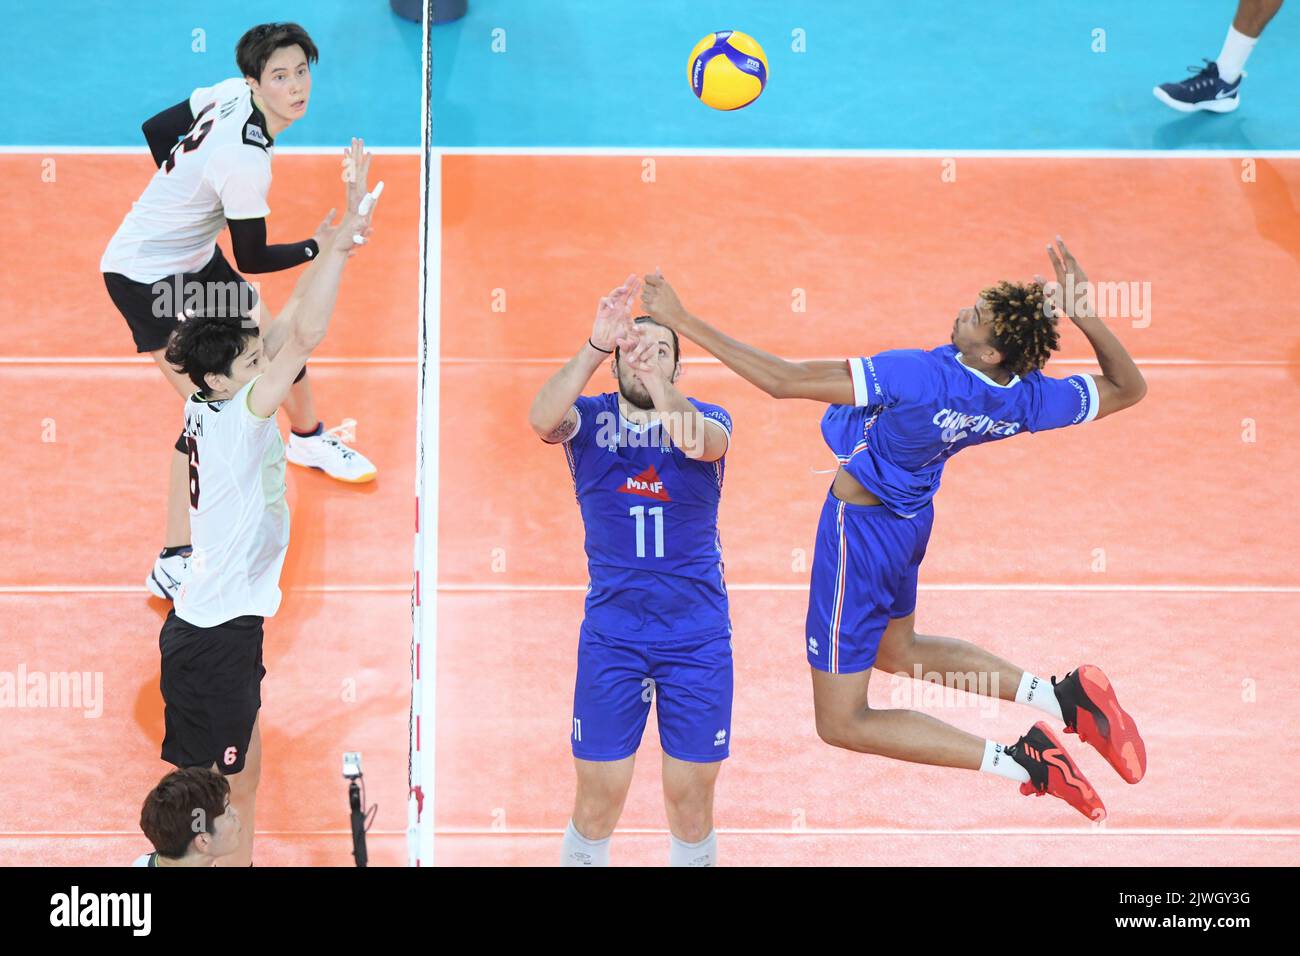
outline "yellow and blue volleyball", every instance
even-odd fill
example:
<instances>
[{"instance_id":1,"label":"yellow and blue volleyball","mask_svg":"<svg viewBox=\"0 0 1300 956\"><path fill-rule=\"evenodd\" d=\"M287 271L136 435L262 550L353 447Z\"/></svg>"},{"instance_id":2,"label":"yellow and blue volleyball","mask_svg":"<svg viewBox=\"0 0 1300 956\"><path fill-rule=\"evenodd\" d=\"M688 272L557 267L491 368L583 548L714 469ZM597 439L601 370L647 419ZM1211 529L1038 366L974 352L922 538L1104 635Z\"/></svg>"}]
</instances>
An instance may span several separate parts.
<instances>
[{"instance_id":1,"label":"yellow and blue volleyball","mask_svg":"<svg viewBox=\"0 0 1300 956\"><path fill-rule=\"evenodd\" d=\"M760 45L751 37L739 31L718 31L703 38L691 51L688 62L688 79L695 94L703 103L715 109L727 111L739 109L752 103L762 92L767 82L768 68L766 57Z\"/></svg>"}]
</instances>

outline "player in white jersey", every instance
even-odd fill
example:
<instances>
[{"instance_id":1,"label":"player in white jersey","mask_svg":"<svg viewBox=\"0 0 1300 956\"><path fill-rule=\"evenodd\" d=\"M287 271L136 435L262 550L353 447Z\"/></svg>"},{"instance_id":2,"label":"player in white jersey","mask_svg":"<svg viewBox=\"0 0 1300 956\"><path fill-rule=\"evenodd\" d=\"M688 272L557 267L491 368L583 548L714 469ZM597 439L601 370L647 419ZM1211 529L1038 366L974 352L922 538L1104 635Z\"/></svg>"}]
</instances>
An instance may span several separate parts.
<instances>
[{"instance_id":1,"label":"player in white jersey","mask_svg":"<svg viewBox=\"0 0 1300 956\"><path fill-rule=\"evenodd\" d=\"M355 250L354 237L369 234L364 188L370 160L357 143L351 156L357 179L349 188L349 209L340 226L321 230L319 255L301 277L281 316L263 336L253 320L218 314L187 317L171 337L164 357L198 388L186 401L184 437L188 453L189 507L193 537L192 574L181 586L159 637L165 724L162 758L179 767L210 767L229 777L232 801L245 825L239 848L219 865L248 865L251 861L256 792L262 759L258 717L261 701L263 623L280 605L279 577L289 539L289 514L284 498L284 446L273 417L291 391L298 370L325 337L346 259Z\"/></svg>"},{"instance_id":2,"label":"player in white jersey","mask_svg":"<svg viewBox=\"0 0 1300 956\"><path fill-rule=\"evenodd\" d=\"M142 807L140 819L141 830L155 848L154 852L141 855L132 863L132 867L211 867L217 865L217 860L235 851L238 847L242 828L238 810L230 803L230 785L222 775L206 768L195 767L170 771L147 796Z\"/></svg>"},{"instance_id":3,"label":"player in white jersey","mask_svg":"<svg viewBox=\"0 0 1300 956\"><path fill-rule=\"evenodd\" d=\"M144 122L143 129L158 170L111 240L100 262L108 292L131 329L137 352L148 352L183 398L191 390L189 381L166 363L164 349L181 313L242 315L258 304L254 288L227 263L215 240L228 224L236 263L242 272L269 273L309 262L318 254L322 231L304 242L267 245L266 221L274 139L305 113L311 89L310 63L317 60L317 47L297 24L271 23L251 28L238 43L235 56L242 75L196 91L187 99ZM319 469L345 482L366 482L375 477L374 464L342 442L337 429L326 430L318 417L304 367L284 405L292 430L287 453L289 462ZM186 507L187 451L181 438L172 461L165 545L145 583L155 595L171 600L189 572L191 538ZM260 321L264 326L271 316L263 304Z\"/></svg>"}]
</instances>

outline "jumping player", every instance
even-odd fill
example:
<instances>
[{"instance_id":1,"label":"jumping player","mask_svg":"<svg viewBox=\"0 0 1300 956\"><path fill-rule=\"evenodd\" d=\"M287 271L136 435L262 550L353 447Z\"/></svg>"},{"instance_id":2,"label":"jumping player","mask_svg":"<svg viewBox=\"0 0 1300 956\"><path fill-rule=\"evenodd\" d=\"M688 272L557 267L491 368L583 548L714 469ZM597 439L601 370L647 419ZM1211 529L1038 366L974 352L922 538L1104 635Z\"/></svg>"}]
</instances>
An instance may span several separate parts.
<instances>
[{"instance_id":1,"label":"jumping player","mask_svg":"<svg viewBox=\"0 0 1300 956\"><path fill-rule=\"evenodd\" d=\"M1240 103L1240 85L1245 76L1244 66L1265 27L1282 6L1283 0L1240 0L1218 57L1213 61L1205 61L1206 65L1185 80L1160 84L1153 89L1154 96L1166 105L1181 112L1208 111L1223 113L1236 110Z\"/></svg>"},{"instance_id":2,"label":"jumping player","mask_svg":"<svg viewBox=\"0 0 1300 956\"><path fill-rule=\"evenodd\" d=\"M305 113L311 90L310 64L317 60L317 48L303 28L293 23L270 23L247 30L236 47L236 60L242 75L193 92L189 98L147 120L142 127L158 170L113 236L100 262L107 290L131 330L137 352L148 353L184 399L192 389L190 382L165 363L165 346L184 309L236 316L257 304L255 290L226 261L215 239L227 224L237 265L246 273L276 272L309 262L318 254L325 226L306 241L268 246L266 225L273 145L278 136ZM342 481L365 482L376 476L374 466L320 423L304 367L284 405L292 430L287 452L289 462L317 468ZM189 573L190 532L186 507L187 455L179 439L171 467L165 544L145 584L156 595L171 600ZM272 317L263 303L260 322L265 327Z\"/></svg>"},{"instance_id":3,"label":"jumping player","mask_svg":"<svg viewBox=\"0 0 1300 956\"><path fill-rule=\"evenodd\" d=\"M662 779L670 834L669 863L675 866L713 866L717 855L712 806L720 764L729 754L733 677L730 621L717 520L731 421L725 409L682 396L675 386L680 370L677 334L645 317L631 318L631 304L639 288L635 275L601 300L590 338L567 365L546 382L531 405L530 425L545 442L563 444L584 523L590 580L580 632L571 740L577 775L576 806L563 838L562 861L565 866L607 866L611 836L624 805L651 702L655 698L663 754ZM618 391L595 396L581 395L593 373L611 355Z\"/></svg>"},{"instance_id":4,"label":"jumping player","mask_svg":"<svg viewBox=\"0 0 1300 956\"><path fill-rule=\"evenodd\" d=\"M369 216L350 209L339 227L321 230L319 255L302 276L282 314L263 337L255 323L223 315L187 317L169 339L165 360L185 373L197 389L186 402L184 435L188 452L189 503L194 542L191 577L180 586L159 638L165 723L162 758L179 767L211 767L229 777L232 802L244 824L239 848L220 865L246 866L251 862L257 787L261 763L259 713L264 618L275 615L281 601L279 578L289 539L289 516L285 499L283 443L274 418L307 358L326 336L346 258L354 250L354 235L367 236ZM363 190L368 162L357 147L352 151Z\"/></svg>"},{"instance_id":5,"label":"jumping player","mask_svg":"<svg viewBox=\"0 0 1300 956\"><path fill-rule=\"evenodd\" d=\"M1145 746L1131 717L1121 709L1109 680L1097 666L1082 665L1049 687L1037 677L966 641L914 633L917 575L931 531L934 497L947 459L962 449L1019 434L1086 423L1132 406L1145 395L1145 380L1122 344L1086 303L1066 303L1065 311L1092 343L1102 374L1050 379L1039 371L1059 344L1055 307L1047 301L1043 281L987 287L955 320L950 343L931 350L895 350L846 361L789 362L730 338L686 311L662 275L646 276L643 303L654 320L695 342L771 396L828 402L821 431L841 464L822 510L817 536L806 629L818 735L832 746L909 761L989 772L1021 783L1021 793L1058 796L1093 820L1105 818L1103 803L1046 721L1040 721L1010 747L979 738L919 712L869 708L867 692L872 667L893 673L941 672L952 687L968 672L992 675L997 696L1036 707L1096 748L1128 783L1138 783L1146 769ZM1059 283L1072 292L1088 289L1083 271L1063 244L1048 251Z\"/></svg>"},{"instance_id":6,"label":"jumping player","mask_svg":"<svg viewBox=\"0 0 1300 956\"><path fill-rule=\"evenodd\" d=\"M141 811L140 827L156 850L135 859L132 867L216 867L218 859L235 851L239 844L241 824L238 812L230 803L230 785L224 776L207 768L194 767L170 771L146 797Z\"/></svg>"}]
</instances>

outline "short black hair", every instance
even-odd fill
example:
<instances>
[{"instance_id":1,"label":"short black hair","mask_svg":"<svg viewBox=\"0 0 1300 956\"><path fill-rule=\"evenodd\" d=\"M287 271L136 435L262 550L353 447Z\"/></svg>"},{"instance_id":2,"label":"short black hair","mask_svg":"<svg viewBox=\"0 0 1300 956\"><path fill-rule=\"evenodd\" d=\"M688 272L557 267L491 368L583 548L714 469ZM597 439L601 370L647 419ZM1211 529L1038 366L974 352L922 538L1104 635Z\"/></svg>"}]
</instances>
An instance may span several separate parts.
<instances>
[{"instance_id":1,"label":"short black hair","mask_svg":"<svg viewBox=\"0 0 1300 956\"><path fill-rule=\"evenodd\" d=\"M275 22L254 26L243 34L236 47L236 61L242 75L260 81L267 62L277 49L297 45L301 47L310 65L318 61L318 50L305 29L296 23L283 23Z\"/></svg>"},{"instance_id":2,"label":"short black hair","mask_svg":"<svg viewBox=\"0 0 1300 956\"><path fill-rule=\"evenodd\" d=\"M680 348L678 335L675 329L664 326L660 326L668 329L670 333L673 346L673 350L674 364L678 364L680 359ZM660 325L650 315L642 315L635 318L634 322L638 324L646 323ZM620 348L616 345L614 355L616 362L620 356Z\"/></svg>"},{"instance_id":3,"label":"short black hair","mask_svg":"<svg viewBox=\"0 0 1300 956\"><path fill-rule=\"evenodd\" d=\"M145 799L140 816L140 827L159 855L173 860L184 857L198 832L212 833L216 819L224 814L230 790L229 782L219 773L203 766L175 770L166 775ZM202 823L201 829L195 829L196 820Z\"/></svg>"},{"instance_id":4,"label":"short black hair","mask_svg":"<svg viewBox=\"0 0 1300 956\"><path fill-rule=\"evenodd\" d=\"M200 315L182 320L172 334L166 348L165 357L168 363L184 372L201 391L207 388L205 377L209 372L230 377L234 362L247 346L248 341L261 335L258 326L250 320L236 316L215 315L211 316Z\"/></svg>"}]
</instances>

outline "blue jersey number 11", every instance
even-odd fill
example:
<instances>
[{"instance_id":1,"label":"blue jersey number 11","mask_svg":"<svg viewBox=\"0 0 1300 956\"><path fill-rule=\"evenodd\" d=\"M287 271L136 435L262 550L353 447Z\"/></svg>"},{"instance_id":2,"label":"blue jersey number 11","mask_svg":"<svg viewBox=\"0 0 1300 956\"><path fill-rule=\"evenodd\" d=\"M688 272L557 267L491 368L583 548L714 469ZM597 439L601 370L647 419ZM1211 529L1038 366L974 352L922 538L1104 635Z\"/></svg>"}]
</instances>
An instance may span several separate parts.
<instances>
[{"instance_id":1,"label":"blue jersey number 11","mask_svg":"<svg viewBox=\"0 0 1300 956\"><path fill-rule=\"evenodd\" d=\"M642 506L635 506L630 509L629 514L636 519L636 557L641 558L646 557L645 522L646 507ZM664 557L663 506L649 508L649 513L654 519L655 531L654 556L658 558Z\"/></svg>"}]
</instances>

